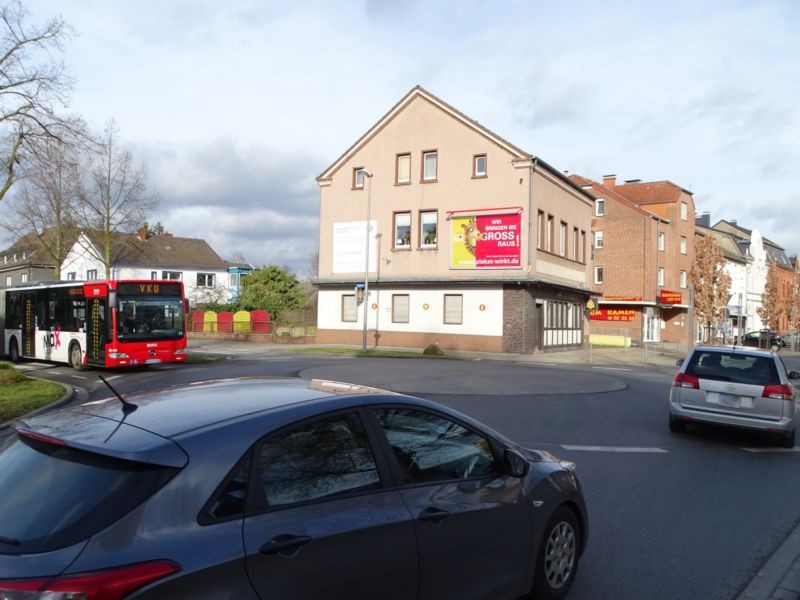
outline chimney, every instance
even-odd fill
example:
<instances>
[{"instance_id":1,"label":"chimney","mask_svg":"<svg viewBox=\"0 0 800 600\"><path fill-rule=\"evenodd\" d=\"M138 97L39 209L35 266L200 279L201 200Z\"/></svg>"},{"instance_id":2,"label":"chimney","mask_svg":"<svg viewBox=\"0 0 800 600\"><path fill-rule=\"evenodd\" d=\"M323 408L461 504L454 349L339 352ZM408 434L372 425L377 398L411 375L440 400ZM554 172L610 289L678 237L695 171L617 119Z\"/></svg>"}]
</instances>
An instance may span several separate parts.
<instances>
[{"instance_id":1,"label":"chimney","mask_svg":"<svg viewBox=\"0 0 800 600\"><path fill-rule=\"evenodd\" d=\"M137 235L141 241L146 241L147 239L147 227L148 226L144 225L138 230Z\"/></svg>"},{"instance_id":2,"label":"chimney","mask_svg":"<svg viewBox=\"0 0 800 600\"><path fill-rule=\"evenodd\" d=\"M735 226L738 226L737 220L730 220L730 223Z\"/></svg>"},{"instance_id":3,"label":"chimney","mask_svg":"<svg viewBox=\"0 0 800 600\"><path fill-rule=\"evenodd\" d=\"M614 187L616 184L616 176L615 174L611 174L609 175L604 175L603 178L603 185L609 187Z\"/></svg>"},{"instance_id":4,"label":"chimney","mask_svg":"<svg viewBox=\"0 0 800 600\"><path fill-rule=\"evenodd\" d=\"M706 228L710 228L710 212L706 211L696 216L696 225L701 226Z\"/></svg>"}]
</instances>

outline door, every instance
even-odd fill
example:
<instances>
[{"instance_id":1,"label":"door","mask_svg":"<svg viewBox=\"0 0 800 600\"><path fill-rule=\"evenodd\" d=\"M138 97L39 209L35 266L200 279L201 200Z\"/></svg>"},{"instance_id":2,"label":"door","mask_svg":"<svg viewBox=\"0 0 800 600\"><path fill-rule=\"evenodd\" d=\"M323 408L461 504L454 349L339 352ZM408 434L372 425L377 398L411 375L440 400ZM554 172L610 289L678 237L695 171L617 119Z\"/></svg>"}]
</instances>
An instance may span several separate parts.
<instances>
[{"instance_id":1,"label":"door","mask_svg":"<svg viewBox=\"0 0 800 600\"><path fill-rule=\"evenodd\" d=\"M417 557L413 523L398 491L384 487L380 469L360 418L356 412L316 420L286 429L266 439L256 450L255 504L261 514L246 516L244 530L247 572L260 597L271 600L298 600L327 598L409 600L417 597Z\"/></svg>"},{"instance_id":2,"label":"door","mask_svg":"<svg viewBox=\"0 0 800 600\"><path fill-rule=\"evenodd\" d=\"M516 597L524 590L531 559L531 510L525 498L521 479L504 475L488 438L438 413L406 408L377 409L375 414L399 467L399 479L405 483L400 492L413 517L418 541L420 600L460 600Z\"/></svg>"},{"instance_id":3,"label":"door","mask_svg":"<svg viewBox=\"0 0 800 600\"><path fill-rule=\"evenodd\" d=\"M91 298L87 300L87 312L88 312L86 325L87 333L86 340L87 348L82 349L86 352L88 362L95 364L105 364L105 348L107 337L107 323L109 323L107 316L107 298Z\"/></svg>"}]
</instances>

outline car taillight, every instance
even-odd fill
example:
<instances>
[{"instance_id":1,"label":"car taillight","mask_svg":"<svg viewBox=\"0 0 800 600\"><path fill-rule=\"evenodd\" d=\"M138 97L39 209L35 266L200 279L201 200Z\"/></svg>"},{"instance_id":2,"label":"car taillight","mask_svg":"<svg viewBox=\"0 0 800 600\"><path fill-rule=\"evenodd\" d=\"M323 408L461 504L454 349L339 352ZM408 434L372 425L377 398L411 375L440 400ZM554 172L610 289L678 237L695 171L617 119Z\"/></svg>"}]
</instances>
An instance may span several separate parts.
<instances>
[{"instance_id":1,"label":"car taillight","mask_svg":"<svg viewBox=\"0 0 800 600\"><path fill-rule=\"evenodd\" d=\"M158 560L149 562L125 566L106 570L69 575L39 578L10 580L0 580L0 600L120 600L135 590L161 578L181 570L180 564L167 560Z\"/></svg>"},{"instance_id":2,"label":"car taillight","mask_svg":"<svg viewBox=\"0 0 800 600\"><path fill-rule=\"evenodd\" d=\"M769 385L765 386L761 397L787 400L791 400L793 397L793 390L791 386L787 384L782 385Z\"/></svg>"},{"instance_id":3,"label":"car taillight","mask_svg":"<svg viewBox=\"0 0 800 600\"><path fill-rule=\"evenodd\" d=\"M673 382L673 386L678 387L690 388L695 389L699 389L699 379L694 376L679 372L675 377Z\"/></svg>"}]
</instances>

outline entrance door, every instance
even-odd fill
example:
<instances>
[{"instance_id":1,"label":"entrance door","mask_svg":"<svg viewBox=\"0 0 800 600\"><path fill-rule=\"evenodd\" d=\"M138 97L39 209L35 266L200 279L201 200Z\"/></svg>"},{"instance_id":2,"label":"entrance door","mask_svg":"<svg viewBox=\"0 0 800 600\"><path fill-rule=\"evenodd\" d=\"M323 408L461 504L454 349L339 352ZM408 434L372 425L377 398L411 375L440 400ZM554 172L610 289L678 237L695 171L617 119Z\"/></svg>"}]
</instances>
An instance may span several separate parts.
<instances>
[{"instance_id":1,"label":"entrance door","mask_svg":"<svg viewBox=\"0 0 800 600\"><path fill-rule=\"evenodd\" d=\"M540 351L543 349L544 327L544 303L538 303L535 305L534 318L534 349Z\"/></svg>"},{"instance_id":2,"label":"entrance door","mask_svg":"<svg viewBox=\"0 0 800 600\"><path fill-rule=\"evenodd\" d=\"M645 342L656 342L660 341L661 320L658 316L645 313L644 316L644 323L643 338Z\"/></svg>"}]
</instances>

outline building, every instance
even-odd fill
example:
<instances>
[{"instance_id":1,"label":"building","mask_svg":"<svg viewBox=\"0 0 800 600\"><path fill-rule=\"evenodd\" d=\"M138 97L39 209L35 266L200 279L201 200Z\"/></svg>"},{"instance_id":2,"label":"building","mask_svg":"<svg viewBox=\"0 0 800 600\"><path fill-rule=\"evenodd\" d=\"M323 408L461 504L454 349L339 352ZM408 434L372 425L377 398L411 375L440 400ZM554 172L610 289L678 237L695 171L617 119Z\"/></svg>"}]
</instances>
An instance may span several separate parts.
<instances>
[{"instance_id":1,"label":"building","mask_svg":"<svg viewBox=\"0 0 800 600\"><path fill-rule=\"evenodd\" d=\"M593 242L593 283L602 294L598 301L598 308L590 314L592 333L628 337L634 341L653 342L667 341L689 346L693 338L691 322L689 276L694 254L695 208L691 192L669 181L649 182L630 180L618 185L615 175L606 175L601 183L573 174L571 180L582 187L595 198L594 218L592 222Z\"/></svg>"},{"instance_id":2,"label":"building","mask_svg":"<svg viewBox=\"0 0 800 600\"><path fill-rule=\"evenodd\" d=\"M415 87L317 178L320 189L320 244L317 342L357 344L388 346L423 347L434 342L443 348L522 353L580 346L584 337L585 308L592 291L587 244L594 199L545 161L520 149L420 87ZM358 301L367 287L365 304Z\"/></svg>"},{"instance_id":3,"label":"building","mask_svg":"<svg viewBox=\"0 0 800 600\"><path fill-rule=\"evenodd\" d=\"M9 287L36 281L53 279L57 261L49 254L38 237L34 234L28 234L15 242L12 246L0 252L0 287Z\"/></svg>"},{"instance_id":4,"label":"building","mask_svg":"<svg viewBox=\"0 0 800 600\"><path fill-rule=\"evenodd\" d=\"M186 297L191 305L214 302L225 303L230 302L231 292L228 286L229 278L228 264L202 239L173 237L170 233L148 237L144 229L136 233L113 233L111 237L111 279L166 279L183 281ZM91 232L82 232L61 265L62 278L69 280L89 280L105 278L105 273L103 245L98 234Z\"/></svg>"}]
</instances>

